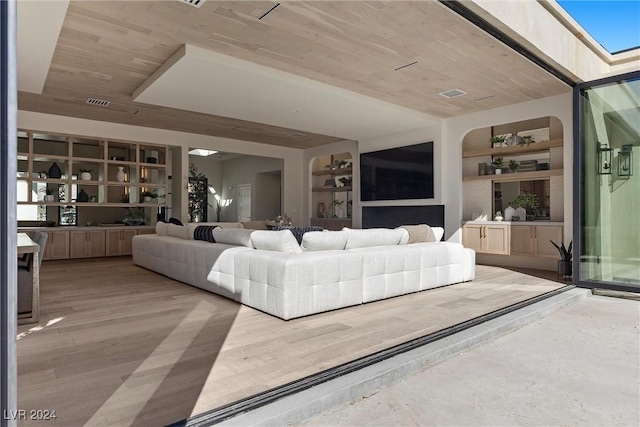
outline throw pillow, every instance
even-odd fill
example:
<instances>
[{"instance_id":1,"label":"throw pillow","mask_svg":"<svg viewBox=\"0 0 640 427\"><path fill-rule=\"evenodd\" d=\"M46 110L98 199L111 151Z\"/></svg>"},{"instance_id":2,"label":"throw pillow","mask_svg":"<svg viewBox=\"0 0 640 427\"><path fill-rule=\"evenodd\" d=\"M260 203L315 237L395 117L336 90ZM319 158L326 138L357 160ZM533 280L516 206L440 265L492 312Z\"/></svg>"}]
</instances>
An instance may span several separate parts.
<instances>
[{"instance_id":1,"label":"throw pillow","mask_svg":"<svg viewBox=\"0 0 640 427\"><path fill-rule=\"evenodd\" d=\"M400 226L404 229L408 231L409 237L408 244L423 242L436 242L437 240L432 229L429 225L423 224L419 224L417 225L406 225Z\"/></svg>"},{"instance_id":2,"label":"throw pillow","mask_svg":"<svg viewBox=\"0 0 640 427\"><path fill-rule=\"evenodd\" d=\"M175 225L176 224L168 224L168 236L176 237L179 238L187 240L189 239L188 231L187 227Z\"/></svg>"},{"instance_id":3,"label":"throw pillow","mask_svg":"<svg viewBox=\"0 0 640 427\"><path fill-rule=\"evenodd\" d=\"M253 231L251 234L251 240L255 248L257 249L281 252L286 253L301 253L302 250L290 230L284 229L279 231L261 230Z\"/></svg>"},{"instance_id":4,"label":"throw pillow","mask_svg":"<svg viewBox=\"0 0 640 427\"><path fill-rule=\"evenodd\" d=\"M304 234L302 240L301 247L306 251L340 250L344 250L347 242L347 234L343 231L311 231Z\"/></svg>"},{"instance_id":5,"label":"throw pillow","mask_svg":"<svg viewBox=\"0 0 640 427\"><path fill-rule=\"evenodd\" d=\"M347 241L345 249L361 248L375 246L399 245L403 235L402 231L395 229L376 228L368 229L351 229L346 227L342 229L347 233Z\"/></svg>"},{"instance_id":6,"label":"throw pillow","mask_svg":"<svg viewBox=\"0 0 640 427\"><path fill-rule=\"evenodd\" d=\"M287 229L291 231L299 244L301 244L304 234L308 232L315 231L321 231L325 230L321 227L315 226L304 227L282 226L275 226L272 230L278 231Z\"/></svg>"},{"instance_id":7,"label":"throw pillow","mask_svg":"<svg viewBox=\"0 0 640 427\"><path fill-rule=\"evenodd\" d=\"M168 228L169 224L164 222L158 221L156 224L156 234L159 236L167 236L168 234Z\"/></svg>"},{"instance_id":8,"label":"throw pillow","mask_svg":"<svg viewBox=\"0 0 640 427\"><path fill-rule=\"evenodd\" d=\"M235 228L225 229L220 227L216 227L212 232L213 237L216 243L221 243L239 246L245 246L250 248L254 248L251 241L251 234L255 230L247 230L239 228Z\"/></svg>"},{"instance_id":9,"label":"throw pillow","mask_svg":"<svg viewBox=\"0 0 640 427\"><path fill-rule=\"evenodd\" d=\"M213 236L213 230L220 227L216 226L212 226L202 225L196 227L194 231L194 240L198 240L205 241L213 243L217 243L216 242Z\"/></svg>"},{"instance_id":10,"label":"throw pillow","mask_svg":"<svg viewBox=\"0 0 640 427\"><path fill-rule=\"evenodd\" d=\"M172 224L174 224L179 226L183 226L184 224L181 222L182 221L176 218L172 217L169 219L169 223Z\"/></svg>"}]
</instances>

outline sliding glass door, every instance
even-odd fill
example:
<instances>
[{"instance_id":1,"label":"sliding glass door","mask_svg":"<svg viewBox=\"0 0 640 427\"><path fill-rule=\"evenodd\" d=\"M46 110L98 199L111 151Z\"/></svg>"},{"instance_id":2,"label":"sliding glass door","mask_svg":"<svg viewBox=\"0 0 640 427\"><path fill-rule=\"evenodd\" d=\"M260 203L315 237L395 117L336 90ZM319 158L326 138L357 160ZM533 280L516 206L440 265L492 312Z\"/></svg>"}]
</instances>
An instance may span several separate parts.
<instances>
[{"instance_id":1,"label":"sliding glass door","mask_svg":"<svg viewBox=\"0 0 640 427\"><path fill-rule=\"evenodd\" d=\"M577 272L577 284L581 286L640 291L640 71L624 75L578 85L574 93L575 122L574 161L574 184L579 193L574 199L574 235L575 241L574 276Z\"/></svg>"}]
</instances>

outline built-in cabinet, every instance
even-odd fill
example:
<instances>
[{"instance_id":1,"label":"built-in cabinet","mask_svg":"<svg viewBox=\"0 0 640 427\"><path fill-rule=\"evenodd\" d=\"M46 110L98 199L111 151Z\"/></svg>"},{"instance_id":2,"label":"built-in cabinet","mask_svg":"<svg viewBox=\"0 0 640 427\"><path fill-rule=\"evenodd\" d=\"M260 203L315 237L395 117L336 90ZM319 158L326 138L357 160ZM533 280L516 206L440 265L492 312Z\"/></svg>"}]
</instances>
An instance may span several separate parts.
<instances>
[{"instance_id":1,"label":"built-in cabinet","mask_svg":"<svg viewBox=\"0 0 640 427\"><path fill-rule=\"evenodd\" d=\"M169 159L167 146L125 141L121 141L21 130L18 134L17 173L18 221L53 221L61 225L77 225L119 222L133 215L153 220L159 207L165 206L169 176ZM132 208L128 213L120 208ZM82 216L77 209L84 209Z\"/></svg>"},{"instance_id":2,"label":"built-in cabinet","mask_svg":"<svg viewBox=\"0 0 640 427\"><path fill-rule=\"evenodd\" d=\"M509 254L510 228L506 225L494 224L466 224L463 228L463 245L472 249L479 253L502 254L506 255Z\"/></svg>"},{"instance_id":3,"label":"built-in cabinet","mask_svg":"<svg viewBox=\"0 0 640 427\"><path fill-rule=\"evenodd\" d=\"M132 255L132 240L135 235L141 234L151 234L155 232L154 227L120 227L107 229L100 227L84 227L81 229L75 228L49 230L41 229L37 230L47 234L47 240L42 261L54 260ZM18 231L28 231L28 229L21 229Z\"/></svg>"},{"instance_id":4,"label":"built-in cabinet","mask_svg":"<svg viewBox=\"0 0 640 427\"><path fill-rule=\"evenodd\" d=\"M558 253L555 247L551 244L551 240L557 243L563 242L563 226L537 225L516 225L511 225L510 254L520 256L528 256L558 259Z\"/></svg>"},{"instance_id":5,"label":"built-in cabinet","mask_svg":"<svg viewBox=\"0 0 640 427\"><path fill-rule=\"evenodd\" d=\"M312 188L311 195L311 212L310 225L315 226L320 226L330 230L339 230L344 227L352 227L353 179L352 157L349 153L337 154L317 157L312 160L311 181Z\"/></svg>"}]
</instances>

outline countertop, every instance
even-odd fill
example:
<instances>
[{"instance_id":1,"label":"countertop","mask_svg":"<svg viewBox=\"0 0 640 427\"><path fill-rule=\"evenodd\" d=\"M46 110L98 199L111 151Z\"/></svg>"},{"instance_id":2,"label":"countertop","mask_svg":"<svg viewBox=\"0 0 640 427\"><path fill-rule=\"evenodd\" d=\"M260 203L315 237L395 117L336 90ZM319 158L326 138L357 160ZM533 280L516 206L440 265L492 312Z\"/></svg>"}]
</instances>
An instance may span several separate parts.
<instances>
[{"instance_id":1,"label":"countertop","mask_svg":"<svg viewBox=\"0 0 640 427\"><path fill-rule=\"evenodd\" d=\"M461 222L464 224L479 225L497 224L502 225L524 225L522 226L531 225L540 225L545 226L543 225L556 226L564 226L564 222L548 221L480 221L469 220Z\"/></svg>"},{"instance_id":2,"label":"countertop","mask_svg":"<svg viewBox=\"0 0 640 427\"><path fill-rule=\"evenodd\" d=\"M111 230L134 229L155 229L155 226L149 225L129 226L122 224L123 225L93 226L66 226L44 227L18 227L18 231L28 231L32 230L45 231L83 231L88 230L92 231L99 230Z\"/></svg>"}]
</instances>

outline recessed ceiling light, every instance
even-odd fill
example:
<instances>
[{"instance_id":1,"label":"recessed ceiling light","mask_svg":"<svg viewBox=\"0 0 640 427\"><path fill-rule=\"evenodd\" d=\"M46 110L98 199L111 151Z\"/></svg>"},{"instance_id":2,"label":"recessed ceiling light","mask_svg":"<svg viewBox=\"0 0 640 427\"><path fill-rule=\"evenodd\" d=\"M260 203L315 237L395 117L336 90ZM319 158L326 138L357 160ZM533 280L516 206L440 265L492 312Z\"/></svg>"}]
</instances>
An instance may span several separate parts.
<instances>
[{"instance_id":1,"label":"recessed ceiling light","mask_svg":"<svg viewBox=\"0 0 640 427\"><path fill-rule=\"evenodd\" d=\"M87 98L86 100L86 104L97 106L105 107L109 106L110 102L111 101L93 98Z\"/></svg>"},{"instance_id":2,"label":"recessed ceiling light","mask_svg":"<svg viewBox=\"0 0 640 427\"><path fill-rule=\"evenodd\" d=\"M217 153L219 151L214 150L202 149L192 149L188 152L190 155L205 156L209 156Z\"/></svg>"},{"instance_id":3,"label":"recessed ceiling light","mask_svg":"<svg viewBox=\"0 0 640 427\"><path fill-rule=\"evenodd\" d=\"M452 89L440 93L438 94L446 98L452 98L464 95L467 93L463 91L458 89Z\"/></svg>"},{"instance_id":4,"label":"recessed ceiling light","mask_svg":"<svg viewBox=\"0 0 640 427\"><path fill-rule=\"evenodd\" d=\"M306 136L306 134L304 133L295 132L290 134L290 136L294 138L301 138Z\"/></svg>"}]
</instances>

